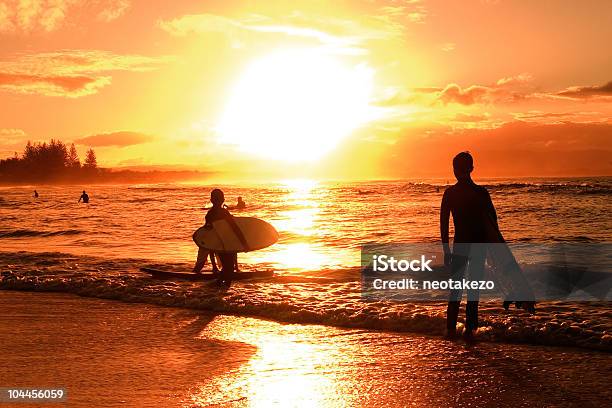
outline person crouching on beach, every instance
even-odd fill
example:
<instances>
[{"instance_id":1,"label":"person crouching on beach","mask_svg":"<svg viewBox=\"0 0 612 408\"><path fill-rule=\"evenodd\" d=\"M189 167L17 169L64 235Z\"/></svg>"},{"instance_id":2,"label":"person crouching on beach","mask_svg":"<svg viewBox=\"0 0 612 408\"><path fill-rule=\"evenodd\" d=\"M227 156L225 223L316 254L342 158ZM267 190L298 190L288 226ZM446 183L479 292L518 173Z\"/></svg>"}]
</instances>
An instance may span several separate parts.
<instances>
[{"instance_id":1,"label":"person crouching on beach","mask_svg":"<svg viewBox=\"0 0 612 408\"><path fill-rule=\"evenodd\" d=\"M234 273L237 266L237 252L222 252L216 253L221 263L221 271L219 273L214 259L215 255L212 251L204 248L199 248L196 263L192 272L200 273L205 263L208 256L210 256L213 269L213 273L219 274L218 283L228 285L231 283L231 275ZM241 242L244 248L248 250L248 244L242 232L237 225L232 215L223 205L225 200L223 191L219 189L215 189L211 191L211 196L210 200L213 206L207 213L205 217L205 227L212 228L212 222L220 220L227 220L234 232Z\"/></svg>"}]
</instances>

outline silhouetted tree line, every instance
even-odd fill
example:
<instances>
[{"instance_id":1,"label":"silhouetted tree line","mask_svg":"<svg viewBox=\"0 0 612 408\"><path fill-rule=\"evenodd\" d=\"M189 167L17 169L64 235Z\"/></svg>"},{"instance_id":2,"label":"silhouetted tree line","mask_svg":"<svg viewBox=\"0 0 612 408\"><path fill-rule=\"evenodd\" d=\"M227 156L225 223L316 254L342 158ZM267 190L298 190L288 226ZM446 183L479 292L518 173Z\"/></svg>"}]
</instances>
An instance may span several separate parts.
<instances>
[{"instance_id":1,"label":"silhouetted tree line","mask_svg":"<svg viewBox=\"0 0 612 408\"><path fill-rule=\"evenodd\" d=\"M14 157L0 160L0 184L33 184L56 183L149 183L204 179L209 174L197 171L142 171L106 169L98 167L95 151L90 148L86 154L82 164L74 144L69 147L64 143L58 140L51 139L49 143L32 143L28 141L22 154L15 153Z\"/></svg>"},{"instance_id":2,"label":"silhouetted tree line","mask_svg":"<svg viewBox=\"0 0 612 408\"><path fill-rule=\"evenodd\" d=\"M16 152L13 158L0 160L0 181L7 182L44 182L78 180L83 181L95 179L99 172L96 155L93 149L88 150L82 165L74 144L68 148L66 144L58 140L51 139L49 143L32 143L28 141L23 153L20 157Z\"/></svg>"}]
</instances>

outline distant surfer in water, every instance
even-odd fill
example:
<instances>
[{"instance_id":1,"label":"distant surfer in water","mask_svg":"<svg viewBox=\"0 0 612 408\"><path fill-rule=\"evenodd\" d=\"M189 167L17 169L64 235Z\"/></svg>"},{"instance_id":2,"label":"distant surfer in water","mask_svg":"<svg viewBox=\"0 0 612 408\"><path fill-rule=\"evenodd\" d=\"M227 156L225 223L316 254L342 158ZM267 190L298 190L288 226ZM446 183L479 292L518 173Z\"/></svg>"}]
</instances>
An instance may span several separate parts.
<instances>
[{"instance_id":1,"label":"distant surfer in water","mask_svg":"<svg viewBox=\"0 0 612 408\"><path fill-rule=\"evenodd\" d=\"M246 204L243 200L241 196L239 196L237 200L237 204L234 206L229 206L225 204L223 204L223 208L230 210L230 209L241 210L246 208Z\"/></svg>"},{"instance_id":2,"label":"distant surfer in water","mask_svg":"<svg viewBox=\"0 0 612 408\"><path fill-rule=\"evenodd\" d=\"M39 198L39 192L38 194L37 190L34 190L34 198Z\"/></svg>"},{"instance_id":3,"label":"distant surfer in water","mask_svg":"<svg viewBox=\"0 0 612 408\"><path fill-rule=\"evenodd\" d=\"M229 285L231 282L231 274L238 270L237 263L237 252L221 252L217 254L221 263L221 273L218 272L214 259L214 255L212 251L199 247L196 263L193 269L193 273L200 273L205 263L208 256L210 256L213 267L213 273L219 273L218 282L224 285ZM249 248L247 242L242 232L236 224L232 215L223 205L225 200L223 191L219 189L215 189L211 191L211 196L210 200L213 206L207 213L205 217L205 227L211 227L214 221L226 219L245 248Z\"/></svg>"},{"instance_id":4,"label":"distant surfer in water","mask_svg":"<svg viewBox=\"0 0 612 408\"><path fill-rule=\"evenodd\" d=\"M83 201L83 203L89 203L89 197L87 193L83 190L82 194L79 199L78 202L81 203L79 202Z\"/></svg>"},{"instance_id":5,"label":"distant surfer in water","mask_svg":"<svg viewBox=\"0 0 612 408\"><path fill-rule=\"evenodd\" d=\"M453 158L453 170L458 182L447 188L444 192L441 205L440 220L441 239L443 244L445 265L450 266L453 280L463 280L467 268L469 275L469 280L482 280L486 255L486 247L482 245L472 245L472 243L488 243L486 220L493 220L497 229L497 215L489 194L485 188L474 183L470 176L473 169L473 159L469 152L461 152ZM467 290L466 322L464 335L467 340L472 340L474 331L478 328L478 312L479 290ZM456 327L462 294L461 289L451 291L447 311L447 337L452 338L456 337ZM449 220L452 213L455 231L453 249L452 254L449 245Z\"/></svg>"},{"instance_id":6,"label":"distant surfer in water","mask_svg":"<svg viewBox=\"0 0 612 408\"><path fill-rule=\"evenodd\" d=\"M246 208L246 204L243 200L241 196L239 196L237 200L237 204L235 208L238 209L242 209Z\"/></svg>"}]
</instances>

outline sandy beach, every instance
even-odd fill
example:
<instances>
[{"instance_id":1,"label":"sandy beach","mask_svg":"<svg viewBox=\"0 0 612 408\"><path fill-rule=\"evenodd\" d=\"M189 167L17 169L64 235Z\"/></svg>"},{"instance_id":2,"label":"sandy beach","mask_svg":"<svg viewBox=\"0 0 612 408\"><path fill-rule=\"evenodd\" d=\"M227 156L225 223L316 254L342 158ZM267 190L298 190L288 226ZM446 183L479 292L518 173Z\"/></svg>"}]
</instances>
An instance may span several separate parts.
<instances>
[{"instance_id":1,"label":"sandy beach","mask_svg":"<svg viewBox=\"0 0 612 408\"><path fill-rule=\"evenodd\" d=\"M0 385L20 387L66 387L68 394L67 406L162 406L173 407L238 406L454 406L517 406L596 407L607 403L612 396L609 386L610 354L569 348L480 343L473 346L432 337L312 325L282 324L265 320L181 309L86 298L65 294L0 291L0 345L2 356Z\"/></svg>"}]
</instances>

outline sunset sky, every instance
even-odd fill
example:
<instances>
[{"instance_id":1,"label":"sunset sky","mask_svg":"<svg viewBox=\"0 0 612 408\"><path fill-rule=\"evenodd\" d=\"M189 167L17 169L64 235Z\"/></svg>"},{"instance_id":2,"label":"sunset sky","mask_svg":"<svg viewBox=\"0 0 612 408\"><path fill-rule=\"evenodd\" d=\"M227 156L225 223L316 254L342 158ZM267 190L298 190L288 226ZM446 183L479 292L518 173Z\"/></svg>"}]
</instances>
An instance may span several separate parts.
<instances>
[{"instance_id":1,"label":"sunset sky","mask_svg":"<svg viewBox=\"0 0 612 408\"><path fill-rule=\"evenodd\" d=\"M470 150L476 158L477 176L612 175L612 60L609 43L612 36L612 3L608 1L472 1L394 0L312 1L0 0L0 158L22 151L27 140L40 141L52 138L75 143L80 153L93 146L103 167L168 166L218 172L228 178L314 177L347 178L445 177L450 175L450 160L457 151Z\"/></svg>"}]
</instances>

